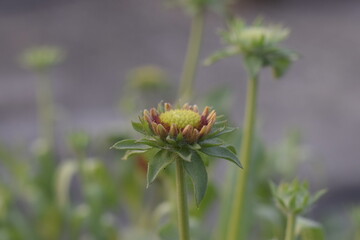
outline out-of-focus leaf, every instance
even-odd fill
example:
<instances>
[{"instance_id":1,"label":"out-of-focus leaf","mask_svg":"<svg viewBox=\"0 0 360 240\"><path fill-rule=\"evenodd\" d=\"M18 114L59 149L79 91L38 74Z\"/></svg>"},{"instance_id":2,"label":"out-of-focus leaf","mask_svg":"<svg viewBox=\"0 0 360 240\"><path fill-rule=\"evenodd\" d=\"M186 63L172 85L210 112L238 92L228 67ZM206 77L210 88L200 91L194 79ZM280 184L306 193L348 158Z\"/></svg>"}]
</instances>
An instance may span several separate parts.
<instances>
[{"instance_id":1,"label":"out-of-focus leaf","mask_svg":"<svg viewBox=\"0 0 360 240\"><path fill-rule=\"evenodd\" d=\"M296 234L300 236L301 240L325 240L325 235L322 225L312 220L300 217L298 217L296 223Z\"/></svg>"},{"instance_id":2,"label":"out-of-focus leaf","mask_svg":"<svg viewBox=\"0 0 360 240\"><path fill-rule=\"evenodd\" d=\"M56 198L60 206L65 207L69 202L69 191L71 183L71 180L77 172L78 170L78 163L74 161L70 160L69 160L62 163L57 170L56 175L55 182L56 194Z\"/></svg>"}]
</instances>

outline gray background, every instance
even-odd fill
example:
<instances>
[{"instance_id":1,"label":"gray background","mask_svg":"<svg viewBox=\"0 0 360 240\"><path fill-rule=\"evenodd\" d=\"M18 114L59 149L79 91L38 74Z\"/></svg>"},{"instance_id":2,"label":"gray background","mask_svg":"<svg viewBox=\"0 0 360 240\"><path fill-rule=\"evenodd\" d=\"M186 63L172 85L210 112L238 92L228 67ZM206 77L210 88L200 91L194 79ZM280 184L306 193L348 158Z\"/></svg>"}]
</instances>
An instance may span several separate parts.
<instances>
[{"instance_id":1,"label":"gray background","mask_svg":"<svg viewBox=\"0 0 360 240\"><path fill-rule=\"evenodd\" d=\"M35 87L35 77L18 66L17 56L25 49L32 46L46 44L58 45L67 50L67 61L55 69L53 76L57 102L60 108L58 132L80 127L93 133L115 130L122 118L117 109L118 102L126 73L132 68L145 64L157 64L169 71L173 79L179 79L185 52L190 21L181 10L166 9L159 0L87 0L33 1L0 1L0 141L8 143L26 142L34 139L36 135ZM259 15L272 22L281 22L292 29L292 34L286 45L301 53L302 57L282 81L272 81L270 72L265 72L261 81L259 105L262 134L270 145L280 140L289 127L296 127L300 129L306 143L314 154L314 160L324 168L322 177L314 178L315 184L341 190L350 189L352 195L360 182L360 80L360 1L279 1L254 4L240 4L239 12L245 19L252 20ZM245 97L245 73L238 58L224 60L210 67L200 67L196 89L200 94L215 86L228 84L239 93L234 105L236 119L241 119ZM211 12L207 17L204 44L201 55L203 59L222 46L215 31L223 25L222 19ZM303 176L309 175L304 171Z\"/></svg>"}]
</instances>

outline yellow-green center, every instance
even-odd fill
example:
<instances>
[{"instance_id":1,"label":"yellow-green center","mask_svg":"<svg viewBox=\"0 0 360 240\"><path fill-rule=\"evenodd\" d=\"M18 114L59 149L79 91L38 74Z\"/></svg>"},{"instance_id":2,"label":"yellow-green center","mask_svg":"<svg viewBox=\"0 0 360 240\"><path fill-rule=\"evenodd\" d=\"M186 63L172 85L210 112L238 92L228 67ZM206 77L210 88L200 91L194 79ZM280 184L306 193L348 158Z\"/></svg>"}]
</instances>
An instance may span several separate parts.
<instances>
[{"instance_id":1,"label":"yellow-green center","mask_svg":"<svg viewBox=\"0 0 360 240\"><path fill-rule=\"evenodd\" d=\"M183 128L189 125L194 126L192 127L197 127L200 123L201 118L199 114L193 111L189 110L179 109L175 109L177 110L173 110L167 111L159 115L161 121L169 125L174 124L179 128Z\"/></svg>"}]
</instances>

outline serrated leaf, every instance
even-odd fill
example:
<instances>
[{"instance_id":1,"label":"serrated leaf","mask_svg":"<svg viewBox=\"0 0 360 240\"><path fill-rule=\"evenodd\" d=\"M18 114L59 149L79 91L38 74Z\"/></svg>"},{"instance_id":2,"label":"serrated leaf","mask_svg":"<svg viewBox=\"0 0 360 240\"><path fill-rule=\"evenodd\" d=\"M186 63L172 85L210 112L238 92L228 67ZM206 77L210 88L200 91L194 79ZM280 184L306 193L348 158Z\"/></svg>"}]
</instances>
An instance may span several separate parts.
<instances>
[{"instance_id":1,"label":"serrated leaf","mask_svg":"<svg viewBox=\"0 0 360 240\"><path fill-rule=\"evenodd\" d=\"M160 172L175 160L174 155L170 152L166 150L160 150L160 151L156 153L154 157L150 160L148 164L147 181L147 187L154 181Z\"/></svg>"},{"instance_id":2,"label":"serrated leaf","mask_svg":"<svg viewBox=\"0 0 360 240\"><path fill-rule=\"evenodd\" d=\"M193 152L191 159L191 162L184 162L184 167L188 175L189 175L194 187L194 189L195 199L198 207L200 203L204 196L206 192L207 186L207 174L205 166L200 156L197 152Z\"/></svg>"},{"instance_id":3,"label":"serrated leaf","mask_svg":"<svg viewBox=\"0 0 360 240\"><path fill-rule=\"evenodd\" d=\"M120 150L147 150L151 149L151 147L145 144L137 142L136 140L128 139L117 142L113 145L110 149L114 148Z\"/></svg>"},{"instance_id":4,"label":"serrated leaf","mask_svg":"<svg viewBox=\"0 0 360 240\"><path fill-rule=\"evenodd\" d=\"M220 158L228 160L234 163L240 167L241 169L242 167L242 166L239 160L235 154L231 151L225 147L219 146L213 146L215 147L205 148L201 149L200 151L205 154L211 156Z\"/></svg>"},{"instance_id":5,"label":"serrated leaf","mask_svg":"<svg viewBox=\"0 0 360 240\"><path fill-rule=\"evenodd\" d=\"M149 150L127 150L125 154L122 158L122 160L126 160L133 155L141 154L146 152L147 151Z\"/></svg>"},{"instance_id":6,"label":"serrated leaf","mask_svg":"<svg viewBox=\"0 0 360 240\"><path fill-rule=\"evenodd\" d=\"M178 156L182 158L184 160L188 162L192 161L191 160L191 157L193 153L190 149L186 148L179 148L181 149L177 149L173 151L178 154Z\"/></svg>"}]
</instances>

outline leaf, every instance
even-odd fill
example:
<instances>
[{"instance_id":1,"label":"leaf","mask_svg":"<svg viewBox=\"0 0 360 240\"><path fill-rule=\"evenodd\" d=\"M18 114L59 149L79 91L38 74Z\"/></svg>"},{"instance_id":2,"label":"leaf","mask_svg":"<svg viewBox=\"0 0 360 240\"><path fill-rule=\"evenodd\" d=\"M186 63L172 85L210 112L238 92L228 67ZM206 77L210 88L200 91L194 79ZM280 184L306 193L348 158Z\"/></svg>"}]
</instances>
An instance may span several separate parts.
<instances>
[{"instance_id":1,"label":"leaf","mask_svg":"<svg viewBox=\"0 0 360 240\"><path fill-rule=\"evenodd\" d=\"M193 153L190 149L186 148L179 148L181 149L177 149L173 151L178 154L182 159L188 162L192 161L191 160L191 157Z\"/></svg>"},{"instance_id":2,"label":"leaf","mask_svg":"<svg viewBox=\"0 0 360 240\"><path fill-rule=\"evenodd\" d=\"M226 147L218 146L213 146L215 147L205 148L201 149L200 151L207 155L215 157L217 157L228 160L234 163L240 167L241 169L242 167L242 166L239 160L235 154L227 148Z\"/></svg>"},{"instance_id":3,"label":"leaf","mask_svg":"<svg viewBox=\"0 0 360 240\"><path fill-rule=\"evenodd\" d=\"M122 160L126 160L133 155L141 154L146 152L148 150L127 150L125 154L122 158Z\"/></svg>"},{"instance_id":4,"label":"leaf","mask_svg":"<svg viewBox=\"0 0 360 240\"><path fill-rule=\"evenodd\" d=\"M72 178L74 177L78 170L78 166L77 162L73 161L64 161L58 168L56 174L55 182L56 198L58 202L61 207L65 207L69 202L69 197L70 193L69 192Z\"/></svg>"},{"instance_id":5,"label":"leaf","mask_svg":"<svg viewBox=\"0 0 360 240\"><path fill-rule=\"evenodd\" d=\"M240 53L240 49L238 47L234 46L229 46L221 50L216 52L206 59L205 60L203 64L206 66L208 66L224 58L236 55L236 54Z\"/></svg>"},{"instance_id":6,"label":"leaf","mask_svg":"<svg viewBox=\"0 0 360 240\"><path fill-rule=\"evenodd\" d=\"M184 162L184 167L187 173L192 181L194 188L195 199L197 205L198 207L200 203L204 196L206 192L207 186L207 174L205 166L200 156L197 152L193 152L191 159L191 162Z\"/></svg>"},{"instance_id":7,"label":"leaf","mask_svg":"<svg viewBox=\"0 0 360 240\"><path fill-rule=\"evenodd\" d=\"M313 196L310 202L310 204L313 204L318 200L325 194L326 194L327 190L326 189L322 189L315 193L315 194L314 198Z\"/></svg>"},{"instance_id":8,"label":"leaf","mask_svg":"<svg viewBox=\"0 0 360 240\"><path fill-rule=\"evenodd\" d=\"M175 160L174 157L174 156L170 151L166 150L160 150L160 151L156 153L154 157L150 160L148 164L147 179L147 187L154 181L161 170L165 168Z\"/></svg>"},{"instance_id":9,"label":"leaf","mask_svg":"<svg viewBox=\"0 0 360 240\"><path fill-rule=\"evenodd\" d=\"M205 139L204 141L202 141L199 143L202 148L206 148L211 147L223 145L224 143L221 139L217 138L213 138L209 139Z\"/></svg>"},{"instance_id":10,"label":"leaf","mask_svg":"<svg viewBox=\"0 0 360 240\"><path fill-rule=\"evenodd\" d=\"M216 129L208 135L207 135L206 139L208 139L218 137L222 135L227 134L233 132L239 128L225 127L226 126L222 127Z\"/></svg>"},{"instance_id":11,"label":"leaf","mask_svg":"<svg viewBox=\"0 0 360 240\"><path fill-rule=\"evenodd\" d=\"M138 132L142 134L147 134L147 132L144 128L144 127L143 123L139 122L131 122L133 129Z\"/></svg>"},{"instance_id":12,"label":"leaf","mask_svg":"<svg viewBox=\"0 0 360 240\"><path fill-rule=\"evenodd\" d=\"M143 138L145 139L141 139L135 142L138 143L139 143L148 145L152 147L159 147L159 142L158 142L155 140L147 139Z\"/></svg>"},{"instance_id":13,"label":"leaf","mask_svg":"<svg viewBox=\"0 0 360 240\"><path fill-rule=\"evenodd\" d=\"M296 231L297 235L301 236L301 240L324 240L325 236L323 228L320 224L312 220L300 217L298 217L296 223Z\"/></svg>"},{"instance_id":14,"label":"leaf","mask_svg":"<svg viewBox=\"0 0 360 240\"><path fill-rule=\"evenodd\" d=\"M127 139L118 142L113 145L110 149L114 148L120 150L147 150L151 149L151 147L147 145L138 142L135 140Z\"/></svg>"}]
</instances>

